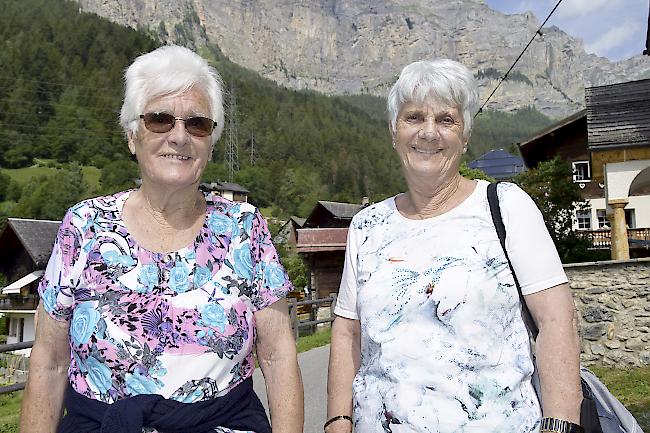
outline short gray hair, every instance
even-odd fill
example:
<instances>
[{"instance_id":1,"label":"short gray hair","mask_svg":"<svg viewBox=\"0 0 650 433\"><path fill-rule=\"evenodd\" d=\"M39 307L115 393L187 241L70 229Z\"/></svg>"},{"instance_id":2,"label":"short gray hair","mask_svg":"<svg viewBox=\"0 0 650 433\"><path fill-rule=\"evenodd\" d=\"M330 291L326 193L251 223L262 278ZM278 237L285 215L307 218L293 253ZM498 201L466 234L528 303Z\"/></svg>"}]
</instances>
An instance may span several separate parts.
<instances>
[{"instance_id":1,"label":"short gray hair","mask_svg":"<svg viewBox=\"0 0 650 433\"><path fill-rule=\"evenodd\" d=\"M407 101L422 102L428 97L432 97L457 108L462 114L464 122L463 134L465 139L469 138L472 128L474 115L479 103L479 95L476 81L471 71L461 63L448 59L438 59L431 61L416 61L403 68L396 83L391 88L388 96L387 107L391 129L395 130L397 117L402 105Z\"/></svg>"},{"instance_id":2,"label":"short gray hair","mask_svg":"<svg viewBox=\"0 0 650 433\"><path fill-rule=\"evenodd\" d=\"M152 100L161 96L179 94L195 89L203 92L207 98L210 106L210 116L217 123L211 137L213 145L221 135L224 125L224 115L221 77L215 69L209 65L207 61L197 54L186 48L174 45L168 45L156 49L150 52L137 57L125 72L125 95L120 114L120 124L126 134L137 132L140 123L139 118L147 104Z\"/></svg>"}]
</instances>

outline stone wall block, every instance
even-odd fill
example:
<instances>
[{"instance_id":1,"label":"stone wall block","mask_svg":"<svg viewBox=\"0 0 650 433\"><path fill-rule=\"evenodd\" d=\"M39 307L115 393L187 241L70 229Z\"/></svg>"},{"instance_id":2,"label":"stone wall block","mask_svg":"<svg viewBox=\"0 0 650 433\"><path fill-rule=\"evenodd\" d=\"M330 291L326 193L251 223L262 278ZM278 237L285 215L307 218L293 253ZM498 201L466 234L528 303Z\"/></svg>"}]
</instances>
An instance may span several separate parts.
<instances>
[{"instance_id":1,"label":"stone wall block","mask_svg":"<svg viewBox=\"0 0 650 433\"><path fill-rule=\"evenodd\" d=\"M602 364L602 362L596 362L601 360L601 356L597 355L582 353L581 352L580 359L581 363L587 366L597 364Z\"/></svg>"},{"instance_id":2,"label":"stone wall block","mask_svg":"<svg viewBox=\"0 0 650 433\"><path fill-rule=\"evenodd\" d=\"M592 354L597 355L604 355L607 351L605 347L602 344L594 343L590 345L590 346Z\"/></svg>"},{"instance_id":3,"label":"stone wall block","mask_svg":"<svg viewBox=\"0 0 650 433\"><path fill-rule=\"evenodd\" d=\"M596 305L587 305L582 313L582 316L585 321L592 323L606 321L610 322L614 320L614 315L609 309Z\"/></svg>"},{"instance_id":4,"label":"stone wall block","mask_svg":"<svg viewBox=\"0 0 650 433\"><path fill-rule=\"evenodd\" d=\"M589 304L596 301L596 298L592 296L584 295L578 295L575 299L583 304Z\"/></svg>"},{"instance_id":5,"label":"stone wall block","mask_svg":"<svg viewBox=\"0 0 650 433\"><path fill-rule=\"evenodd\" d=\"M598 323L594 324L589 324L582 327L581 331L581 335L584 339L592 341L598 341L602 336L606 334L606 325L603 323Z\"/></svg>"},{"instance_id":6,"label":"stone wall block","mask_svg":"<svg viewBox=\"0 0 650 433\"><path fill-rule=\"evenodd\" d=\"M626 299L622 301L622 306L627 309L633 307L635 304L636 306L637 301L633 299Z\"/></svg>"},{"instance_id":7,"label":"stone wall block","mask_svg":"<svg viewBox=\"0 0 650 433\"><path fill-rule=\"evenodd\" d=\"M650 365L650 351L641 351L639 355L639 361L644 365Z\"/></svg>"},{"instance_id":8,"label":"stone wall block","mask_svg":"<svg viewBox=\"0 0 650 433\"><path fill-rule=\"evenodd\" d=\"M636 355L632 353L627 351L617 350L612 350L605 354L603 358L603 362L608 364L609 366L618 367L618 368L627 366L638 365L638 354Z\"/></svg>"},{"instance_id":9,"label":"stone wall block","mask_svg":"<svg viewBox=\"0 0 650 433\"><path fill-rule=\"evenodd\" d=\"M650 319L643 317L645 318L639 318L635 319L635 327L638 328L646 328L650 327Z\"/></svg>"},{"instance_id":10,"label":"stone wall block","mask_svg":"<svg viewBox=\"0 0 650 433\"><path fill-rule=\"evenodd\" d=\"M589 290L590 288L590 284L589 284L585 281L583 279L577 280L571 280L570 278L569 284L570 288L574 290Z\"/></svg>"},{"instance_id":11,"label":"stone wall block","mask_svg":"<svg viewBox=\"0 0 650 433\"><path fill-rule=\"evenodd\" d=\"M606 292L606 288L604 287L590 287L586 289L586 293L590 295L592 295L601 294Z\"/></svg>"},{"instance_id":12,"label":"stone wall block","mask_svg":"<svg viewBox=\"0 0 650 433\"><path fill-rule=\"evenodd\" d=\"M627 273L627 281L632 285L648 285L650 277L647 272L640 272L637 270Z\"/></svg>"},{"instance_id":13,"label":"stone wall block","mask_svg":"<svg viewBox=\"0 0 650 433\"><path fill-rule=\"evenodd\" d=\"M638 352L650 350L650 346L647 345L646 342L642 341L641 338L630 338L630 339L626 341L625 347L630 350Z\"/></svg>"},{"instance_id":14,"label":"stone wall block","mask_svg":"<svg viewBox=\"0 0 650 433\"><path fill-rule=\"evenodd\" d=\"M591 295L601 295L599 294L604 293L608 290L604 287L590 287L584 291Z\"/></svg>"}]
</instances>

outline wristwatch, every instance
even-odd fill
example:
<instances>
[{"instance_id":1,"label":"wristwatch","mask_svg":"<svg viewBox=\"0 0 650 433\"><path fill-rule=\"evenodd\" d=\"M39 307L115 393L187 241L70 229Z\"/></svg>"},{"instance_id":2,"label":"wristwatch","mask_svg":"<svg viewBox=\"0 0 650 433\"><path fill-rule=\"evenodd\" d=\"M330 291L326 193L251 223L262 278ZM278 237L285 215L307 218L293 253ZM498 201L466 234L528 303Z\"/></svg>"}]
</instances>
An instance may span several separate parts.
<instances>
[{"instance_id":1,"label":"wristwatch","mask_svg":"<svg viewBox=\"0 0 650 433\"><path fill-rule=\"evenodd\" d=\"M580 425L564 420L548 417L544 417L541 422L540 431L542 433L585 433L584 429Z\"/></svg>"}]
</instances>

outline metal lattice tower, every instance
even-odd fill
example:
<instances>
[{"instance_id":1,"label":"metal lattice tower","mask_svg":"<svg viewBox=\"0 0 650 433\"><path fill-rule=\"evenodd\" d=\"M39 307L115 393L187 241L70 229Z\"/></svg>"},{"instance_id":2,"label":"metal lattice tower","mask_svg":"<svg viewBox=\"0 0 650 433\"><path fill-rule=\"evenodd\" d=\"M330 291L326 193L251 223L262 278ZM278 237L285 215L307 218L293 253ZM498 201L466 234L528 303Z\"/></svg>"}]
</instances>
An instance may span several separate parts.
<instances>
[{"instance_id":1,"label":"metal lattice tower","mask_svg":"<svg viewBox=\"0 0 650 433\"><path fill-rule=\"evenodd\" d=\"M255 148L255 138L254 133L251 133L250 153L250 162L251 166L254 166L256 161Z\"/></svg>"},{"instance_id":2,"label":"metal lattice tower","mask_svg":"<svg viewBox=\"0 0 650 433\"><path fill-rule=\"evenodd\" d=\"M229 181L233 183L234 177L234 173L239 170L239 163L237 137L236 101L235 88L231 87L229 94L228 117L228 139L226 140L224 153L225 157L224 163L228 171Z\"/></svg>"}]
</instances>

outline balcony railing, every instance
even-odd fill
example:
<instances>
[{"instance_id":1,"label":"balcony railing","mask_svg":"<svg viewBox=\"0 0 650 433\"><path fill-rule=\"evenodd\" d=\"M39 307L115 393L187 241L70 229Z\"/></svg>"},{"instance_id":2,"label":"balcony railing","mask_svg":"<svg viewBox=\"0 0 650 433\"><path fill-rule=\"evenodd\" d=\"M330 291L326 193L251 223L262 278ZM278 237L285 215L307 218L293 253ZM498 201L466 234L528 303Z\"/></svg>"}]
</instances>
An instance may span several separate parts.
<instances>
[{"instance_id":1,"label":"balcony railing","mask_svg":"<svg viewBox=\"0 0 650 433\"><path fill-rule=\"evenodd\" d=\"M36 310L38 303L39 298L36 296L20 297L22 296L9 296L0 298L0 310Z\"/></svg>"},{"instance_id":2,"label":"balcony railing","mask_svg":"<svg viewBox=\"0 0 650 433\"><path fill-rule=\"evenodd\" d=\"M650 228L628 228L628 240L631 248L643 248L650 249ZM611 249L611 229L600 229L598 230L588 230L583 232L588 236L592 243L592 248L597 249Z\"/></svg>"}]
</instances>

